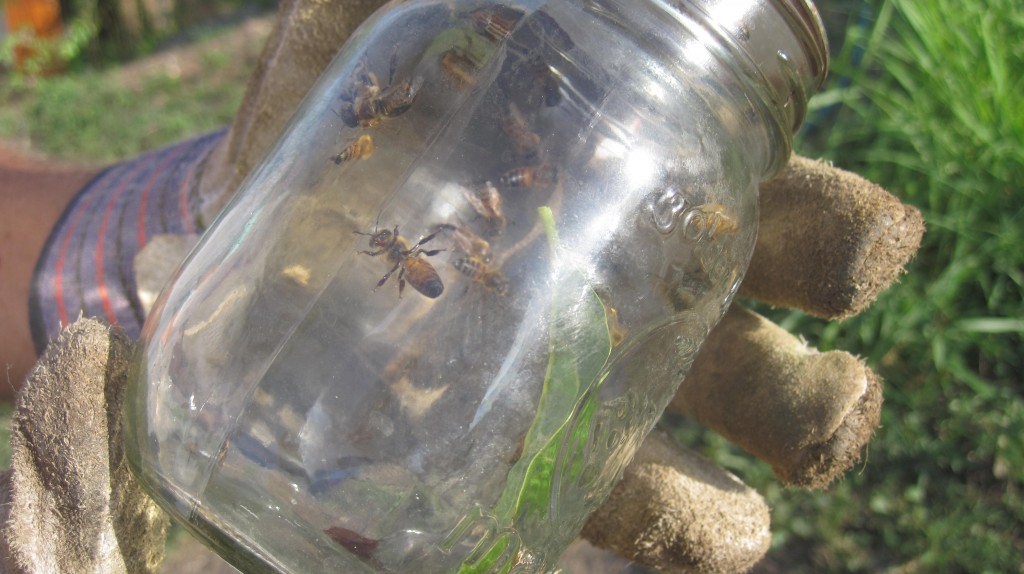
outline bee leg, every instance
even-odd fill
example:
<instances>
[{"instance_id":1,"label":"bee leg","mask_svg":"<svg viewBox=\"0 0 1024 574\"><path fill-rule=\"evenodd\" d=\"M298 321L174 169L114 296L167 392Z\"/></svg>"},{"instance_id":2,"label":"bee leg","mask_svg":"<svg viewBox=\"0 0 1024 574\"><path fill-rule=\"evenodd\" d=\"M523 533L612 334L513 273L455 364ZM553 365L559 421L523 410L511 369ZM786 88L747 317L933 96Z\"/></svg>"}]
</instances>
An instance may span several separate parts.
<instances>
[{"instance_id":1,"label":"bee leg","mask_svg":"<svg viewBox=\"0 0 1024 574\"><path fill-rule=\"evenodd\" d=\"M399 299L401 299L405 286L406 282L404 276L405 269L403 266L399 273L398 278Z\"/></svg>"},{"instance_id":2,"label":"bee leg","mask_svg":"<svg viewBox=\"0 0 1024 574\"><path fill-rule=\"evenodd\" d=\"M393 267L379 280L374 289L375 290L383 285L401 265L401 261ZM399 274L400 281L404 272L404 267Z\"/></svg>"},{"instance_id":3,"label":"bee leg","mask_svg":"<svg viewBox=\"0 0 1024 574\"><path fill-rule=\"evenodd\" d=\"M446 250L442 248L440 249L432 250L426 251L428 250L420 250L420 254L421 253L427 256L433 256L441 252L445 251Z\"/></svg>"},{"instance_id":4,"label":"bee leg","mask_svg":"<svg viewBox=\"0 0 1024 574\"><path fill-rule=\"evenodd\" d=\"M420 246L428 242L433 239L436 235L442 231L442 229L438 229L428 235L421 238L417 243L412 246L409 250L411 252L415 250ZM397 236L397 226L395 231Z\"/></svg>"}]
</instances>

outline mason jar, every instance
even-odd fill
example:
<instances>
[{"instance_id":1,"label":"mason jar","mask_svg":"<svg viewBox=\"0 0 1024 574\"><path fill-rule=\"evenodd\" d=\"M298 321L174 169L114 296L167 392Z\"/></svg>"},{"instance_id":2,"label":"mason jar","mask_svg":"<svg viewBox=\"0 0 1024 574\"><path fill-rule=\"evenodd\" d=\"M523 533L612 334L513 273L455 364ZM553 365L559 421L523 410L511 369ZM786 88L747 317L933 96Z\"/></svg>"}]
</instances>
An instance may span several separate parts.
<instances>
[{"instance_id":1,"label":"mason jar","mask_svg":"<svg viewBox=\"0 0 1024 574\"><path fill-rule=\"evenodd\" d=\"M203 237L152 308L135 361L126 416L129 462L161 506L238 568L248 572L548 572L592 511L602 503L679 385L705 337L729 305L744 274L757 234L758 184L785 165L809 98L826 75L827 53L822 23L809 0L518 0L514 3L474 0L414 0L389 3L359 28L310 91L279 141Z\"/></svg>"}]
</instances>

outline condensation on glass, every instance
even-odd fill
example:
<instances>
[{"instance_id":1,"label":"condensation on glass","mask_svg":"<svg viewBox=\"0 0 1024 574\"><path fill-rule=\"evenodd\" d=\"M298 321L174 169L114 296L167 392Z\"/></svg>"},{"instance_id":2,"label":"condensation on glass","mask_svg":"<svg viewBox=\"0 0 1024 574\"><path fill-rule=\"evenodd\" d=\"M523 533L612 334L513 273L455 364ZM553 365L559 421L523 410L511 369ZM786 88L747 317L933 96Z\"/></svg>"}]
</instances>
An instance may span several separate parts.
<instances>
[{"instance_id":1,"label":"condensation on glass","mask_svg":"<svg viewBox=\"0 0 1024 574\"><path fill-rule=\"evenodd\" d=\"M206 234L153 308L134 367L127 418L131 467L163 506L241 570L292 572L539 572L549 570L614 483L682 380L702 341L729 304L744 273L756 236L758 183L785 164L809 97L825 76L827 57L821 23L809 1L558 0L509 3L458 0L395 2L379 12L346 44L301 106L277 145Z\"/></svg>"}]
</instances>

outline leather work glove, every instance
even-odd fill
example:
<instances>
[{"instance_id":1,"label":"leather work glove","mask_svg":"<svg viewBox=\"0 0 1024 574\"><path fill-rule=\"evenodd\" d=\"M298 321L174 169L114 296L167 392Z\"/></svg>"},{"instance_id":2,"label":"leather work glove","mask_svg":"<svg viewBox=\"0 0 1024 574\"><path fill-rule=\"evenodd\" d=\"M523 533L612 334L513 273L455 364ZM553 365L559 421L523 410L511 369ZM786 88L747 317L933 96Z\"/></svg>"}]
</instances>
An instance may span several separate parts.
<instances>
[{"instance_id":1,"label":"leather work glove","mask_svg":"<svg viewBox=\"0 0 1024 574\"><path fill-rule=\"evenodd\" d=\"M2 479L0 565L14 572L156 572L162 556L167 521L126 471L122 450L120 412L131 342L97 320L79 320L52 341L19 395L12 440L13 467ZM878 425L882 398L881 380L858 359L842 351L820 353L786 331L736 303L707 340L669 410L697 420L771 465L780 482L821 489L853 465ZM822 163L794 156L783 173L761 187L760 236L739 296L838 320L861 311L896 279L918 248L924 227L919 212L870 182ZM770 543L769 512L763 498L731 474L655 432L649 436L610 499L587 521L582 537L634 561L664 572L742 572L763 557ZM200 187L204 224L208 224L280 134L295 107L353 29L382 2L378 0L285 0L236 120L203 169ZM145 300L159 289L190 245L192 238L154 240L135 258L141 299Z\"/></svg>"}]
</instances>

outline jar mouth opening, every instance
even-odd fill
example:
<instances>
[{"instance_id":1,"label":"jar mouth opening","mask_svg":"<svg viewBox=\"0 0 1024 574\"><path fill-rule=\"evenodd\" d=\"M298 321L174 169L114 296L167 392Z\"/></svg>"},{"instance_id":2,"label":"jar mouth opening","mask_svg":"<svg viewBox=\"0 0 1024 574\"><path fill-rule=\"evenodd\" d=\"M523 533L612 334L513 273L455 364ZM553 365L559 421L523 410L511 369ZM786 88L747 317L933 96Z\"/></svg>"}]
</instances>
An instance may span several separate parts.
<instances>
[{"instance_id":1,"label":"jar mouth opening","mask_svg":"<svg viewBox=\"0 0 1024 574\"><path fill-rule=\"evenodd\" d=\"M656 0L672 11L697 20L713 31L725 47L747 63L749 75L765 86L768 98L785 118L780 117L781 129L795 133L803 123L807 101L824 85L828 72L830 56L824 23L812 0Z\"/></svg>"},{"instance_id":2,"label":"jar mouth opening","mask_svg":"<svg viewBox=\"0 0 1024 574\"><path fill-rule=\"evenodd\" d=\"M775 174L788 162L794 138L805 120L809 100L824 85L829 69L829 50L824 23L812 0L655 0L685 18L698 22L708 29L728 54L726 58L739 75L749 80L749 86L763 107L764 113L770 117L775 144L771 148L765 178Z\"/></svg>"}]
</instances>

